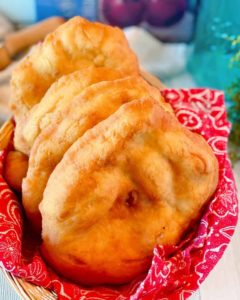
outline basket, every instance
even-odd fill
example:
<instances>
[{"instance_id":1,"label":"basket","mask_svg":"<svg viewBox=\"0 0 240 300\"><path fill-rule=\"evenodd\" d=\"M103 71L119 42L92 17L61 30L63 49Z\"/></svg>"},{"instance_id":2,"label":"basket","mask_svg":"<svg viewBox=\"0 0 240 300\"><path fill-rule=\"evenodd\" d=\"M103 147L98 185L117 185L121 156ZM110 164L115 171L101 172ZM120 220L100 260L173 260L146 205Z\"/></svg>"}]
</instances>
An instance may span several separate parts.
<instances>
[{"instance_id":1,"label":"basket","mask_svg":"<svg viewBox=\"0 0 240 300\"><path fill-rule=\"evenodd\" d=\"M42 287L37 286L30 283L20 278L14 276L3 269L0 269L12 287L21 298L25 300L53 300L57 299L56 294L47 290ZM14 128L14 124L12 118L4 123L0 130L0 150L5 149L8 144L12 136ZM164 89L164 85L154 76L147 72L142 70L141 73L142 77L152 85L160 89Z\"/></svg>"},{"instance_id":2,"label":"basket","mask_svg":"<svg viewBox=\"0 0 240 300\"><path fill-rule=\"evenodd\" d=\"M22 299L34 299L38 300L57 299L57 295L62 299L104 299L129 299L130 295L132 300L174 299L179 300L185 300L195 292L211 271L223 254L234 232L237 221L238 211L238 204L235 184L230 162L227 156L227 141L230 129L230 125L226 118L226 110L224 106L224 97L222 92L206 89L166 89L155 77L143 71L142 76L150 83L160 89L163 95L171 104L179 121L189 129L202 134L212 148L219 162L219 185L213 198L204 212L201 220L176 248L176 255L168 256L170 249L159 246L155 247L152 265L146 277L141 283L133 282L124 290L113 290L101 287L91 290L83 289L59 277L52 271L48 269L48 280L35 281L26 277L33 282L49 288L53 288L56 294L41 287L36 286L3 271L12 286ZM14 126L13 120L8 120L0 130L0 150L7 146L12 137ZM1 175L0 184L0 195L3 200L2 210L6 208L9 200L13 199ZM41 277L47 272L40 268L37 274ZM1 163L5 155L3 150L0 155ZM22 277L24 273L14 272ZM8 226L3 221L0 225ZM15 201L15 207L19 202ZM17 217L10 219L15 221ZM8 270L16 270L7 267ZM30 275L35 274L34 270ZM2 171L2 162L0 167Z\"/></svg>"}]
</instances>

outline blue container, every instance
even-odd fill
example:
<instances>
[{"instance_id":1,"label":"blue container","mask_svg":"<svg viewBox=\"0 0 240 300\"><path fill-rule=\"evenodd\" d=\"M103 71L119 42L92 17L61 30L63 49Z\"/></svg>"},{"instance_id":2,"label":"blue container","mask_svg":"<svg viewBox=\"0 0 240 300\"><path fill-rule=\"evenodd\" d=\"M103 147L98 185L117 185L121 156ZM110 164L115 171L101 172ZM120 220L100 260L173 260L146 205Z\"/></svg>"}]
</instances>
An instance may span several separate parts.
<instances>
[{"instance_id":1,"label":"blue container","mask_svg":"<svg viewBox=\"0 0 240 300\"><path fill-rule=\"evenodd\" d=\"M199 86L210 87L225 90L229 87L236 78L240 77L240 68L234 65L230 66L231 59L237 51L237 46L232 45L231 41L237 37L240 33L240 20L239 16L240 8L240 0L201 0L200 3L194 40L194 48L188 64L188 68ZM229 103L230 104L230 99L228 99Z\"/></svg>"}]
</instances>

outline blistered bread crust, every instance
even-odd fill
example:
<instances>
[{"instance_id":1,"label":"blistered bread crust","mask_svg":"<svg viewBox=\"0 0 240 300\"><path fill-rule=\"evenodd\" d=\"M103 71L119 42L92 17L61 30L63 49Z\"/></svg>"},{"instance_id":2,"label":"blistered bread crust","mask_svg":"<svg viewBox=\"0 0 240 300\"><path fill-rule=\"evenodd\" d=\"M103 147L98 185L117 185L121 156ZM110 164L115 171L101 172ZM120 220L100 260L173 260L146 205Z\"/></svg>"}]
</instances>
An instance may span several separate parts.
<instances>
[{"instance_id":1,"label":"blistered bread crust","mask_svg":"<svg viewBox=\"0 0 240 300\"><path fill-rule=\"evenodd\" d=\"M71 90L62 95L60 100L55 106L51 106L51 110L47 113L45 107L49 107L52 99L58 99L55 92L51 95L49 90L47 99L50 101L42 101L36 109L36 114L38 110L40 106L40 113L45 110L45 114L40 115L39 121L45 125L35 127L43 129L36 139L30 154L28 173L23 182L22 194L23 204L28 217L37 229L41 230L41 218L38 206L42 199L44 190L49 177L54 169L70 146L89 129L108 117L113 113L123 104L131 101L137 99L152 97L162 105L167 112L172 113L171 107L166 103L157 89L151 86L139 76L131 76L122 79L100 82L93 84L82 90L82 92L73 98ZM34 131L34 127L28 129ZM66 90L68 85L64 86Z\"/></svg>"},{"instance_id":2,"label":"blistered bread crust","mask_svg":"<svg viewBox=\"0 0 240 300\"><path fill-rule=\"evenodd\" d=\"M49 178L40 207L42 218L42 235L43 241L42 252L48 262L61 274L78 283L87 284L121 283L129 281L149 268L155 245L175 245L192 222L198 218L204 205L214 192L218 181L218 166L216 158L207 143L200 135L190 132L154 100L149 98L123 104L118 111L88 131L70 147Z\"/></svg>"},{"instance_id":3,"label":"blistered bread crust","mask_svg":"<svg viewBox=\"0 0 240 300\"><path fill-rule=\"evenodd\" d=\"M121 72L122 76L131 75L135 75L139 73L139 68L137 58L130 48L123 32L119 28L97 23L90 22L80 17L74 17L56 30L48 35L44 41L35 46L27 57L20 62L12 74L11 87L12 87L11 108L15 116L16 122L15 143L15 147L21 151L25 149L26 145L21 133L23 124L27 117L28 111L35 105L40 102L45 93L54 82L62 76L73 72L80 69L85 69L90 66L105 67Z\"/></svg>"}]
</instances>

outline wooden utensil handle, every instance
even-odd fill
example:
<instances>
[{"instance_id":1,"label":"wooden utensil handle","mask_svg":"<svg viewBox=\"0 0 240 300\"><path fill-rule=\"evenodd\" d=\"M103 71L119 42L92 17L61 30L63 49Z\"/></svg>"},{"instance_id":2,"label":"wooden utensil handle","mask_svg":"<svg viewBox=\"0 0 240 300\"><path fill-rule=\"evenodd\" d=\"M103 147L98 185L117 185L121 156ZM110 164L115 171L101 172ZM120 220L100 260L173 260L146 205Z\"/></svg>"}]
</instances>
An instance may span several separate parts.
<instances>
[{"instance_id":1,"label":"wooden utensil handle","mask_svg":"<svg viewBox=\"0 0 240 300\"><path fill-rule=\"evenodd\" d=\"M53 17L48 19L47 19L34 25L23 29L17 32L8 34L5 38L4 46L11 57L15 56L16 54L27 47L28 47L38 42L43 39L49 33L53 31L60 25L64 22L64 19L60 17Z\"/></svg>"},{"instance_id":2,"label":"wooden utensil handle","mask_svg":"<svg viewBox=\"0 0 240 300\"><path fill-rule=\"evenodd\" d=\"M9 54L5 48L6 47L0 47L0 70L4 69L7 66L11 63L11 59L9 55Z\"/></svg>"}]
</instances>

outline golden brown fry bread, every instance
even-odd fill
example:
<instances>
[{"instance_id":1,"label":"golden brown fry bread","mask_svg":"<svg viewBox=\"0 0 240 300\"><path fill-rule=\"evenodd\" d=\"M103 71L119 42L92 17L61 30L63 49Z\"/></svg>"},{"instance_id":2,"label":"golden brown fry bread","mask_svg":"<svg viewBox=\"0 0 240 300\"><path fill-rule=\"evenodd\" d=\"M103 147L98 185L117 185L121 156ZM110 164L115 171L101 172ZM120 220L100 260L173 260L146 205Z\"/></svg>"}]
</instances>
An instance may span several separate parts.
<instances>
[{"instance_id":1,"label":"golden brown fry bread","mask_svg":"<svg viewBox=\"0 0 240 300\"><path fill-rule=\"evenodd\" d=\"M48 126L52 121L52 116L58 112L62 111L76 95L81 93L85 88L97 82L117 79L122 78L121 72L107 68L88 67L90 68L83 69L61 77L60 79L53 83L44 96L41 101L32 108L25 119L19 120L17 128L15 130L15 147L17 147L24 153L29 155L32 146L36 138L42 130Z\"/></svg>"},{"instance_id":2,"label":"golden brown fry bread","mask_svg":"<svg viewBox=\"0 0 240 300\"><path fill-rule=\"evenodd\" d=\"M139 73L139 68L137 58L130 48L123 32L118 28L98 23L90 22L80 17L75 17L59 27L57 30L47 36L45 40L34 48L26 58L21 61L15 70L12 75L12 96L11 107L18 125L18 120L25 118L29 109L39 102L51 85L64 74L68 74L80 69L86 68L90 66L103 67L107 67L121 72L122 76L129 75L134 75Z\"/></svg>"},{"instance_id":3,"label":"golden brown fry bread","mask_svg":"<svg viewBox=\"0 0 240 300\"><path fill-rule=\"evenodd\" d=\"M139 76L133 76L118 80L98 83L87 88L79 95L74 98L71 102L68 99L68 105L59 113L61 107L57 106L57 113L53 114L53 119L52 124L45 129L36 139L30 155L29 167L27 175L23 183L23 204L28 217L35 227L41 229L41 218L38 207L43 195L46 184L51 173L62 158L67 149L87 130L116 111L122 104L140 98L146 98L150 96L157 100L165 109L172 113L171 107L166 103L157 89L151 86Z\"/></svg>"},{"instance_id":4,"label":"golden brown fry bread","mask_svg":"<svg viewBox=\"0 0 240 300\"><path fill-rule=\"evenodd\" d=\"M88 131L71 146L53 172L47 184L40 207L43 229L42 233L43 243L42 251L47 261L61 274L74 281L85 284L123 283L146 271L150 263L153 249L156 244L175 245L193 220L199 217L201 209L215 191L218 179L218 166L216 158L207 143L200 135L190 132L168 113L154 100L146 99L133 101L123 105L117 112Z\"/></svg>"},{"instance_id":5,"label":"golden brown fry bread","mask_svg":"<svg viewBox=\"0 0 240 300\"><path fill-rule=\"evenodd\" d=\"M47 36L43 43L38 44L25 59L21 61L12 76L12 86L14 95L12 105L13 111L17 110L19 105L20 110L25 106L27 110L39 102L51 84L63 75L71 73L77 70L91 66L106 67L121 71L123 75L128 75L137 74L139 71L138 63L135 55L129 47L123 32L119 28L97 23L90 22L80 17L75 17L59 27L57 30Z\"/></svg>"}]
</instances>

